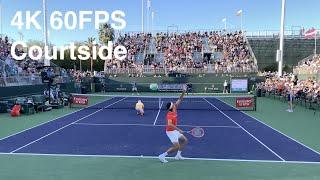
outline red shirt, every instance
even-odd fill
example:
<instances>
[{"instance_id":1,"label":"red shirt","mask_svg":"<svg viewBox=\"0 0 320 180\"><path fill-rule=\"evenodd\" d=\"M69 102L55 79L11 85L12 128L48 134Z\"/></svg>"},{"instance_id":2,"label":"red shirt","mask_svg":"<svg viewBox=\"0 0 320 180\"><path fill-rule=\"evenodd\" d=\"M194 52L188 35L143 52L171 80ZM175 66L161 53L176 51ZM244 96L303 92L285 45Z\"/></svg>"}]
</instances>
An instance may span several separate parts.
<instances>
[{"instance_id":1,"label":"red shirt","mask_svg":"<svg viewBox=\"0 0 320 180\"><path fill-rule=\"evenodd\" d=\"M175 129L169 126L168 125L169 118L171 120L173 125L177 126L177 112L175 112L169 111L166 116L167 122L166 131L174 131Z\"/></svg>"}]
</instances>

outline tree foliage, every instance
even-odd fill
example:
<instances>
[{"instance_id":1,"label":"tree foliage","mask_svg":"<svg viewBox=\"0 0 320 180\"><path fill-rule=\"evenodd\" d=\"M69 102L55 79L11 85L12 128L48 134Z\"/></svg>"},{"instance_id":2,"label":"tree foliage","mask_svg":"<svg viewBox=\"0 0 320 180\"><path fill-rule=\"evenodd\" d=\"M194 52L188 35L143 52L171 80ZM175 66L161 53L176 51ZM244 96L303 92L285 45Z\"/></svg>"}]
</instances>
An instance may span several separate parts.
<instances>
[{"instance_id":1,"label":"tree foliage","mask_svg":"<svg viewBox=\"0 0 320 180\"><path fill-rule=\"evenodd\" d=\"M113 41L115 36L114 31L114 30L111 26L110 24L106 23L102 24L100 24L99 31L98 33L99 37L100 44L106 45L108 42L109 41Z\"/></svg>"}]
</instances>

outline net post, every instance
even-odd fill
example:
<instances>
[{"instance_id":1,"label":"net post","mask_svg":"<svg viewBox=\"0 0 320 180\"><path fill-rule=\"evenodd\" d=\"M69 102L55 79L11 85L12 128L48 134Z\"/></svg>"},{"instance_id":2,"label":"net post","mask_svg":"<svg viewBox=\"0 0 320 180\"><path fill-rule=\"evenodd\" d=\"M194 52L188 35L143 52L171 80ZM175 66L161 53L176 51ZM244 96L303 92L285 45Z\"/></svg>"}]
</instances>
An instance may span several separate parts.
<instances>
[{"instance_id":1,"label":"net post","mask_svg":"<svg viewBox=\"0 0 320 180\"><path fill-rule=\"evenodd\" d=\"M258 96L254 95L254 111L256 111L257 107L257 97Z\"/></svg>"}]
</instances>

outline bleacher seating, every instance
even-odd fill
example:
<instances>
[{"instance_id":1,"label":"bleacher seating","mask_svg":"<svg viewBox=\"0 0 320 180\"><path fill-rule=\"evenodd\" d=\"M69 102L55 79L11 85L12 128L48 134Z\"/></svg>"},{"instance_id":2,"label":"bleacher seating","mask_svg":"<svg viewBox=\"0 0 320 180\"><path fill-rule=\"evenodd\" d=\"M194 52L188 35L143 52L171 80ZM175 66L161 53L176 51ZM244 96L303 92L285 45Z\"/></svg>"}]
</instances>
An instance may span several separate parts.
<instances>
[{"instance_id":1,"label":"bleacher seating","mask_svg":"<svg viewBox=\"0 0 320 180\"><path fill-rule=\"evenodd\" d=\"M206 32L202 33L198 32L188 32L186 33L158 33L154 35L141 33L135 34L126 34L120 37L117 44L123 44L128 49L128 56L126 60L120 62L114 59L107 62L107 72L115 72L114 69L118 72L127 72L118 69L133 69L140 65L144 65L153 69L165 69L164 71L170 72L193 71L189 69L207 69L209 65L212 67L211 72L214 73L221 73L226 72L230 73L235 72L257 72L257 65L250 52L246 40L241 32L228 33L222 32ZM205 52L207 56L203 56ZM217 52L219 56L215 56Z\"/></svg>"}]
</instances>

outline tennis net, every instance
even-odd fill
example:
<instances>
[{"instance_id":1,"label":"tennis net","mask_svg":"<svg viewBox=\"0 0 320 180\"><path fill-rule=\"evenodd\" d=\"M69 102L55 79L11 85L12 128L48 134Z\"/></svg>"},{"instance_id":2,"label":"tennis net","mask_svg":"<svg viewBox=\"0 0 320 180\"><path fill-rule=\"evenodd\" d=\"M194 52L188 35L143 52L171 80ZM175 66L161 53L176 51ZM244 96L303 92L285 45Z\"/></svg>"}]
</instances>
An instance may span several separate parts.
<instances>
[{"instance_id":1,"label":"tennis net","mask_svg":"<svg viewBox=\"0 0 320 180\"><path fill-rule=\"evenodd\" d=\"M256 111L256 97L252 95L228 95L226 96L185 96L185 97L179 106L179 110L205 110L228 111ZM97 99L101 98L101 102L91 106L86 106L86 108L103 109L134 109L137 102L141 100L146 110L157 110L161 109L166 110L166 105L171 102L175 102L179 99L179 95L175 96L130 96L104 95L100 95L84 94L86 95L78 94L73 94L74 99L77 98L86 98L90 102L91 99ZM74 104L77 108L77 104L82 104L74 101Z\"/></svg>"}]
</instances>

